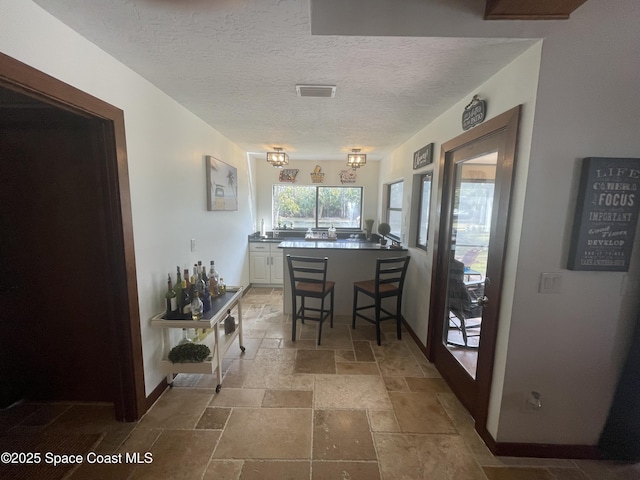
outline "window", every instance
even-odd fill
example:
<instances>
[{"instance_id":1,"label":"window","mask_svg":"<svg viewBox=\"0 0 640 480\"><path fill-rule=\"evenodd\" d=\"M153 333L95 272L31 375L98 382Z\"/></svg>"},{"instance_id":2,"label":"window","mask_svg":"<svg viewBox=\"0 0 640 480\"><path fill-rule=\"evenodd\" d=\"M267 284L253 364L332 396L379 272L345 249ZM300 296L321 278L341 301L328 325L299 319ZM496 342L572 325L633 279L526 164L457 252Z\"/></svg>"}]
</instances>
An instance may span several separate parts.
<instances>
[{"instance_id":1,"label":"window","mask_svg":"<svg viewBox=\"0 0 640 480\"><path fill-rule=\"evenodd\" d=\"M391 227L390 236L400 241L402 221L403 186L403 181L399 181L388 185L387 204L387 221Z\"/></svg>"},{"instance_id":2,"label":"window","mask_svg":"<svg viewBox=\"0 0 640 480\"><path fill-rule=\"evenodd\" d=\"M418 222L417 241L416 246L425 250L427 249L428 232L429 222L430 201L432 177L432 173L427 173L422 175L421 174L420 185L420 199L418 217Z\"/></svg>"},{"instance_id":3,"label":"window","mask_svg":"<svg viewBox=\"0 0 640 480\"><path fill-rule=\"evenodd\" d=\"M318 186L274 185L272 199L272 224L301 229L314 228L328 228L332 226L342 229L348 228L361 229L362 203L362 187L346 187L338 186L332 187Z\"/></svg>"}]
</instances>

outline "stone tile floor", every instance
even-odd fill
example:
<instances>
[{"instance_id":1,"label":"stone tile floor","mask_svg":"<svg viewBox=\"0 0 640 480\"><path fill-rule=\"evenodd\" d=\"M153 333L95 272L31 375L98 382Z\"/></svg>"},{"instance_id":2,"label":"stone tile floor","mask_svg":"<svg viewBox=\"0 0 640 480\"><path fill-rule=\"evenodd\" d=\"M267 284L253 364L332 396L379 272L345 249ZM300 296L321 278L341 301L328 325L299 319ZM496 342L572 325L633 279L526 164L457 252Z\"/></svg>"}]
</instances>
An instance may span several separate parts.
<instances>
[{"instance_id":1,"label":"stone tile floor","mask_svg":"<svg viewBox=\"0 0 640 480\"><path fill-rule=\"evenodd\" d=\"M333 329L324 326L321 347L315 345L317 323L302 325L297 342L290 342L291 323L282 312L282 290L256 287L247 293L243 305L245 354L232 347L225 358L223 388L215 394L216 377L209 375L180 375L139 423L115 423L111 405L24 404L0 413L0 427L6 436L21 431L103 433L103 438L94 451L101 453L152 452L153 462L145 465L125 464L82 465L67 475L67 479L189 479L218 480L283 479L418 480L621 480L640 479L640 466L606 462L494 457L475 433L472 420L432 365L428 362L406 332L401 341L396 340L392 323L386 326L382 346L376 346L374 327L360 323L355 331L349 327L350 318L338 317Z\"/></svg>"}]
</instances>

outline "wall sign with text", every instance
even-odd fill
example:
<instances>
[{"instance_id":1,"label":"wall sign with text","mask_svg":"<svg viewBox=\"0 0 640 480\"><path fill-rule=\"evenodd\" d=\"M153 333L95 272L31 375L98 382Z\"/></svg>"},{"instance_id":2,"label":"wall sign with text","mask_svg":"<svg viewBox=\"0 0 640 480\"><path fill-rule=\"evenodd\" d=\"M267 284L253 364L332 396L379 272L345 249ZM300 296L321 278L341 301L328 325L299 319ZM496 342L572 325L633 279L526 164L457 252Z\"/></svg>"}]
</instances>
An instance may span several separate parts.
<instances>
[{"instance_id":1,"label":"wall sign with text","mask_svg":"<svg viewBox=\"0 0 640 480\"><path fill-rule=\"evenodd\" d=\"M433 163L433 152L434 144L430 143L414 153L413 158L413 169L417 169Z\"/></svg>"},{"instance_id":2,"label":"wall sign with text","mask_svg":"<svg viewBox=\"0 0 640 480\"><path fill-rule=\"evenodd\" d=\"M640 158L611 158L592 157L584 159L582 169L575 216L568 261L568 270L619 271L627 271L632 251L640 204Z\"/></svg>"},{"instance_id":3,"label":"wall sign with text","mask_svg":"<svg viewBox=\"0 0 640 480\"><path fill-rule=\"evenodd\" d=\"M462 127L465 131L483 122L486 116L486 103L484 100L480 100L477 95L474 95L473 99L464 109L462 117Z\"/></svg>"}]
</instances>

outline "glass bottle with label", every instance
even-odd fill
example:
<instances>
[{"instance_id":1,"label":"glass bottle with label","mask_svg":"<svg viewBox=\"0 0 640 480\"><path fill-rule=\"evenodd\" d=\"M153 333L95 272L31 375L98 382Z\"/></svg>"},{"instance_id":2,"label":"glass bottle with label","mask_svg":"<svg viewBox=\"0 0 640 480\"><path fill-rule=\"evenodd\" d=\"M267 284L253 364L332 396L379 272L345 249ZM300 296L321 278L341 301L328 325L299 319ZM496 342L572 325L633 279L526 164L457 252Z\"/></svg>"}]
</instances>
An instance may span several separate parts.
<instances>
[{"instance_id":1,"label":"glass bottle with label","mask_svg":"<svg viewBox=\"0 0 640 480\"><path fill-rule=\"evenodd\" d=\"M210 261L210 266L209 278L210 284L210 293L212 298L216 298L219 294L219 290L218 286L219 278L218 272L216 271L214 261Z\"/></svg>"},{"instance_id":2,"label":"glass bottle with label","mask_svg":"<svg viewBox=\"0 0 640 480\"><path fill-rule=\"evenodd\" d=\"M187 285L187 282L184 278L182 281L181 298L180 302L181 308L180 312L181 318L186 319L190 318L191 299L189 289Z\"/></svg>"},{"instance_id":3,"label":"glass bottle with label","mask_svg":"<svg viewBox=\"0 0 640 480\"><path fill-rule=\"evenodd\" d=\"M168 286L166 294L165 293L166 308L165 319L175 319L177 312L177 296L172 284L171 276L172 275L168 274Z\"/></svg>"},{"instance_id":4,"label":"glass bottle with label","mask_svg":"<svg viewBox=\"0 0 640 480\"><path fill-rule=\"evenodd\" d=\"M182 311L181 297L182 295L182 279L180 269L178 265L177 272L176 283L174 287L174 290L176 294L177 307L176 318L179 318Z\"/></svg>"},{"instance_id":5,"label":"glass bottle with label","mask_svg":"<svg viewBox=\"0 0 640 480\"><path fill-rule=\"evenodd\" d=\"M204 290L201 299L203 302L204 308L203 312L205 313L209 311L211 308L210 282L208 276L206 272L206 267L200 265L201 271L201 278L203 282L204 286Z\"/></svg>"},{"instance_id":6,"label":"glass bottle with label","mask_svg":"<svg viewBox=\"0 0 640 480\"><path fill-rule=\"evenodd\" d=\"M226 283L225 285L224 280L221 276L218 288L219 292L221 295L225 293L226 293Z\"/></svg>"},{"instance_id":7,"label":"glass bottle with label","mask_svg":"<svg viewBox=\"0 0 640 480\"><path fill-rule=\"evenodd\" d=\"M202 319L203 309L203 304L200 298L198 290L194 288L194 297L192 298L190 306L191 310L191 316L192 320L197 321Z\"/></svg>"}]
</instances>

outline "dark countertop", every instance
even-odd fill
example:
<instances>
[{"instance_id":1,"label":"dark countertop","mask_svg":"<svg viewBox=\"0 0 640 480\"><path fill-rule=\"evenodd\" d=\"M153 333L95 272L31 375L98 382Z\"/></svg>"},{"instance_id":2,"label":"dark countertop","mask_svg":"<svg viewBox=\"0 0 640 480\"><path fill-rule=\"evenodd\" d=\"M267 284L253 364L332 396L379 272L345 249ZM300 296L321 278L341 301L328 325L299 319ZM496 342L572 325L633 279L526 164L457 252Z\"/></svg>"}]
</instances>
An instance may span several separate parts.
<instances>
[{"instance_id":1,"label":"dark countertop","mask_svg":"<svg viewBox=\"0 0 640 480\"><path fill-rule=\"evenodd\" d=\"M387 246L381 246L378 244L373 242L348 240L326 241L318 240L312 241L311 240L300 240L286 240L281 242L278 247L280 248L301 249L327 249L350 250L383 250L408 251L405 247L392 249Z\"/></svg>"},{"instance_id":2,"label":"dark countertop","mask_svg":"<svg viewBox=\"0 0 640 480\"><path fill-rule=\"evenodd\" d=\"M248 240L251 243L260 243L279 244L278 248L318 249L357 250L383 250L408 251L405 247L391 249L389 246L382 246L376 241L365 241L363 236L359 239L354 239L346 237L340 238L341 235L351 235L349 234L339 233L337 240L330 241L321 239L315 240L307 240L304 238L305 232L299 231L280 231L278 236L274 237L272 232L267 232L267 237L262 237L257 233L249 235ZM377 236L373 236L375 240Z\"/></svg>"}]
</instances>

